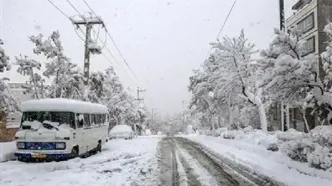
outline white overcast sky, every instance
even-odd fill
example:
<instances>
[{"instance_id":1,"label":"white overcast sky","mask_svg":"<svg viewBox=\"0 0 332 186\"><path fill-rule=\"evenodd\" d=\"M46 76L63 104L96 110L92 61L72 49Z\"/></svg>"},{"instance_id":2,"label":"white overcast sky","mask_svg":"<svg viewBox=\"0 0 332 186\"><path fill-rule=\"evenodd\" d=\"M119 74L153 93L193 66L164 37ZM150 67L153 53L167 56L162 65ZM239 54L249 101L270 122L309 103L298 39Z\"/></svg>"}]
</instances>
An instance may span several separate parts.
<instances>
[{"instance_id":1,"label":"white overcast sky","mask_svg":"<svg viewBox=\"0 0 332 186\"><path fill-rule=\"evenodd\" d=\"M115 41L138 78L138 82L128 75L130 71L126 68L127 73L123 71L124 64L111 42L108 40L107 45L112 51L122 67L116 64L115 69L125 86L131 88L132 95L136 95L137 83L147 91L142 94L149 109L157 109L160 114L173 114L182 110L182 100L189 101L189 95L187 88L192 69L198 68L206 56L209 49L209 43L214 40L234 0L86 0L96 13L102 17ZM76 34L70 21L57 10L46 0L0 0L1 19L0 26L0 36L5 42L4 48L11 59L20 54L25 54L36 59L43 60L43 58L34 56L32 52L33 45L28 40L29 35L41 33L47 37L54 30L59 30L66 53L73 62L83 66L83 43ZM279 27L279 0L238 0L224 30L221 35L237 36L243 27L249 39L260 49L267 47L273 35L273 28ZM91 71L105 70L111 64L102 56L92 56L91 61ZM77 14L65 0L53 0L69 17ZM14 69L1 76L7 76L14 82L24 82L25 78L18 75ZM89 10L82 0L70 0L82 14ZM291 5L297 0L285 0L287 16L290 12ZM104 51L107 56L111 58L108 53Z\"/></svg>"}]
</instances>

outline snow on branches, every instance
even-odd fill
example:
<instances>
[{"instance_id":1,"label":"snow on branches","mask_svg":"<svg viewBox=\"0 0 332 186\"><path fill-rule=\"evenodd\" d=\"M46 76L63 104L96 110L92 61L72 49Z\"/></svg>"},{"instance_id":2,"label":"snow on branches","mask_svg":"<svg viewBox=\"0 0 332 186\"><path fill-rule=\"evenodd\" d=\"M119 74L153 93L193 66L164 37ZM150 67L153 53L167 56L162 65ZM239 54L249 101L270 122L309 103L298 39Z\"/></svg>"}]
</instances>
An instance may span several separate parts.
<instances>
[{"instance_id":1,"label":"snow on branches","mask_svg":"<svg viewBox=\"0 0 332 186\"><path fill-rule=\"evenodd\" d=\"M17 100L13 94L11 92L9 87L6 83L5 81L10 80L7 78L1 78L0 81L0 110L1 114L4 113L8 114L9 113L19 110L19 104ZM10 65L9 61L9 57L6 55L5 51L2 47L3 43L4 44L2 40L0 38L0 73L4 72L6 70L10 70L11 65Z\"/></svg>"},{"instance_id":2,"label":"snow on branches","mask_svg":"<svg viewBox=\"0 0 332 186\"><path fill-rule=\"evenodd\" d=\"M11 66L9 62L9 56L6 55L5 51L2 47L3 43L4 44L1 38L0 41L0 72L4 72L6 70L10 70Z\"/></svg>"},{"instance_id":3,"label":"snow on branches","mask_svg":"<svg viewBox=\"0 0 332 186\"><path fill-rule=\"evenodd\" d=\"M284 99L290 97L302 88L307 87L311 84L313 80L313 76L312 76L315 72L315 67L317 60L313 54L306 55L303 45L305 41L298 39L299 37L297 32L293 31L289 34L286 33L277 29L275 29L276 36L271 43L269 48L261 51L262 60L260 60L260 64L265 73L263 77L263 80L260 86L278 95Z\"/></svg>"},{"instance_id":4,"label":"snow on branches","mask_svg":"<svg viewBox=\"0 0 332 186\"><path fill-rule=\"evenodd\" d=\"M261 72L255 64L255 62L251 56L257 52L254 49L254 45L248 41L243 31L238 37L233 38L225 37L220 41L211 44L215 51L211 54L209 59L204 62L201 70L194 71L194 74L190 79L189 91L193 92L191 105L194 105L196 109L206 110L213 114L227 106L229 107L229 119L231 126L233 121L233 109L238 109L238 104L246 104L244 101L258 107L260 111L262 129L266 130L267 124L265 113L265 107L263 103L263 93L262 88L257 87L257 77L259 77Z\"/></svg>"},{"instance_id":5,"label":"snow on branches","mask_svg":"<svg viewBox=\"0 0 332 186\"><path fill-rule=\"evenodd\" d=\"M30 36L30 41L35 44L34 53L38 55L43 54L49 60L45 66L46 69L43 73L44 76L48 78L52 78L53 81L50 87L49 93L48 97L52 97L57 98L61 97L64 98L81 99L83 93L81 92L82 80L82 72L78 69L76 64L71 63L69 58L64 55L64 50L62 44L60 40L60 35L58 31L54 31L51 36L46 39L43 38L43 35L40 34L36 36Z\"/></svg>"},{"instance_id":6,"label":"snow on branches","mask_svg":"<svg viewBox=\"0 0 332 186\"><path fill-rule=\"evenodd\" d=\"M325 26L324 31L328 36L330 41L328 43L326 47L326 51L324 51L321 55L322 62L324 71L325 71L325 77L323 81L326 88L324 89L327 91L332 92L332 23L329 23Z\"/></svg>"},{"instance_id":7,"label":"snow on branches","mask_svg":"<svg viewBox=\"0 0 332 186\"><path fill-rule=\"evenodd\" d=\"M30 59L26 56L19 55L21 56L17 57L16 58L16 62L15 64L19 66L17 70L18 73L29 77L29 79L27 83L23 88L27 89L26 90L26 93L33 93L33 98L37 99L42 98L44 97L43 86L44 81L41 76L37 73L35 73L36 71L41 69L41 63L35 60L31 59Z\"/></svg>"}]
</instances>

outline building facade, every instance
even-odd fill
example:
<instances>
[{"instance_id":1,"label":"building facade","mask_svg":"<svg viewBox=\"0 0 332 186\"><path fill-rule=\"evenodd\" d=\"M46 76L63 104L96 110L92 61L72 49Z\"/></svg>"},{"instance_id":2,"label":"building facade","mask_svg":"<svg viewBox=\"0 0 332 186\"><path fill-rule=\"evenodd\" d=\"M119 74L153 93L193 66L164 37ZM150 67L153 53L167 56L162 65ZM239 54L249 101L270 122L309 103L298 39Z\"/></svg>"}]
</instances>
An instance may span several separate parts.
<instances>
[{"instance_id":1,"label":"building facade","mask_svg":"<svg viewBox=\"0 0 332 186\"><path fill-rule=\"evenodd\" d=\"M304 52L302 57L311 54L317 55L317 69L318 75L321 79L325 75L322 67L322 63L319 55L325 51L326 46L329 39L324 30L324 28L328 23L330 19L332 22L332 0L298 0L292 8L293 12L293 15L286 19L286 31L289 32L292 28L297 28L300 33L299 38L305 40L304 48ZM278 113L274 113L272 119L273 117L274 126L280 126L278 127L273 127L281 130L283 122L289 122L288 127L298 129L296 130L304 131L304 126L303 113L296 107L292 103L288 103L286 108L282 114L281 105L277 105L275 109L278 110ZM311 115L310 110L306 110L306 118L308 121L310 128L314 128L318 123L318 122L315 116ZM287 116L290 118L282 121L283 116Z\"/></svg>"},{"instance_id":2,"label":"building facade","mask_svg":"<svg viewBox=\"0 0 332 186\"><path fill-rule=\"evenodd\" d=\"M16 132L20 125L21 117L21 113L19 112L15 112L17 113L11 113L5 116L0 117L0 142L3 141L9 141L13 140ZM23 102L31 99L32 98L32 94L26 93L24 88L21 87L27 84L23 83L8 83L8 85L13 95L17 98L19 102Z\"/></svg>"}]
</instances>

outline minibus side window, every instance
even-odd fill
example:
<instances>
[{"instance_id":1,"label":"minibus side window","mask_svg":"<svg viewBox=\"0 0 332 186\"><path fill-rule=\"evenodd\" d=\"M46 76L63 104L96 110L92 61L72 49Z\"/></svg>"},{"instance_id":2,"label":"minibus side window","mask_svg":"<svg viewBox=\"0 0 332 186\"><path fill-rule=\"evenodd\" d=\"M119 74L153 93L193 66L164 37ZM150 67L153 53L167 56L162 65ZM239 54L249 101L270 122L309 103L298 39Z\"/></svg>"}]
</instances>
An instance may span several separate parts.
<instances>
[{"instance_id":1,"label":"minibus side window","mask_svg":"<svg viewBox=\"0 0 332 186\"><path fill-rule=\"evenodd\" d=\"M84 123L84 119L83 114L76 114L77 118L78 128L82 128Z\"/></svg>"},{"instance_id":2,"label":"minibus side window","mask_svg":"<svg viewBox=\"0 0 332 186\"><path fill-rule=\"evenodd\" d=\"M90 118L91 116L91 126L95 126L96 125L95 114L91 114Z\"/></svg>"},{"instance_id":3,"label":"minibus side window","mask_svg":"<svg viewBox=\"0 0 332 186\"><path fill-rule=\"evenodd\" d=\"M88 114L84 114L84 126L86 127L90 127L90 115Z\"/></svg>"},{"instance_id":4,"label":"minibus side window","mask_svg":"<svg viewBox=\"0 0 332 186\"><path fill-rule=\"evenodd\" d=\"M100 114L96 114L96 120L97 126L100 126L101 124L101 115Z\"/></svg>"}]
</instances>

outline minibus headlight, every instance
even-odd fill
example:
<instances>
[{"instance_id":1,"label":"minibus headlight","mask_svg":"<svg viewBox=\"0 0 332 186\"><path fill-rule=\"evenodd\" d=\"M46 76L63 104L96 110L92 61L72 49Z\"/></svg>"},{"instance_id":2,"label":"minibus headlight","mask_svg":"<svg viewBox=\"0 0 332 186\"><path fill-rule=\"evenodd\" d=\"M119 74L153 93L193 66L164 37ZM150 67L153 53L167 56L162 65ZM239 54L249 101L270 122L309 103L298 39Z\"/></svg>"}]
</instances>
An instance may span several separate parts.
<instances>
[{"instance_id":1,"label":"minibus headlight","mask_svg":"<svg viewBox=\"0 0 332 186\"><path fill-rule=\"evenodd\" d=\"M62 150L66 148L66 143L64 142L57 142L56 145L56 149Z\"/></svg>"},{"instance_id":2,"label":"minibus headlight","mask_svg":"<svg viewBox=\"0 0 332 186\"><path fill-rule=\"evenodd\" d=\"M25 143L23 142L17 142L17 148L20 149L25 149Z\"/></svg>"},{"instance_id":3,"label":"minibus headlight","mask_svg":"<svg viewBox=\"0 0 332 186\"><path fill-rule=\"evenodd\" d=\"M70 137L55 137L56 140L70 140Z\"/></svg>"}]
</instances>

